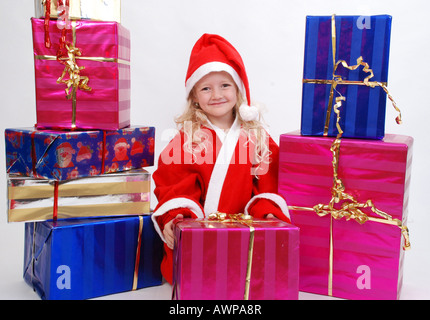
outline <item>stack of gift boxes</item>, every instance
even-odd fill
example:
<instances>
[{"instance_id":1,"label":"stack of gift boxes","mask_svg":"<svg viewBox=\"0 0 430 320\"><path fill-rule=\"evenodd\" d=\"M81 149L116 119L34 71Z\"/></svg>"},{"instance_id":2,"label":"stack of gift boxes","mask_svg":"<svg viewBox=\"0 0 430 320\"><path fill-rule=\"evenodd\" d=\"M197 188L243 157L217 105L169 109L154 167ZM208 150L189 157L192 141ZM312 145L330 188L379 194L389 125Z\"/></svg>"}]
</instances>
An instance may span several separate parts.
<instances>
[{"instance_id":1,"label":"stack of gift boxes","mask_svg":"<svg viewBox=\"0 0 430 320\"><path fill-rule=\"evenodd\" d=\"M150 218L150 173L141 168L154 164L154 127L130 126L130 32L120 24L120 2L67 1L36 1L36 18L31 19L33 35L37 124L32 128L9 129L5 131L8 184L8 222L25 222L24 278L43 299L84 299L161 284L160 266L162 247Z\"/></svg>"},{"instance_id":2,"label":"stack of gift boxes","mask_svg":"<svg viewBox=\"0 0 430 320\"><path fill-rule=\"evenodd\" d=\"M301 130L280 135L279 192L288 203L293 225L300 227L300 290L308 292L349 299L398 299L401 291L404 252L409 246L408 230L406 226L413 139L407 135L385 134L385 123L386 103L389 102L399 111L386 86L388 69L391 23L391 17L386 15L373 16L307 16L306 25ZM396 121L401 123L400 112Z\"/></svg>"}]
</instances>

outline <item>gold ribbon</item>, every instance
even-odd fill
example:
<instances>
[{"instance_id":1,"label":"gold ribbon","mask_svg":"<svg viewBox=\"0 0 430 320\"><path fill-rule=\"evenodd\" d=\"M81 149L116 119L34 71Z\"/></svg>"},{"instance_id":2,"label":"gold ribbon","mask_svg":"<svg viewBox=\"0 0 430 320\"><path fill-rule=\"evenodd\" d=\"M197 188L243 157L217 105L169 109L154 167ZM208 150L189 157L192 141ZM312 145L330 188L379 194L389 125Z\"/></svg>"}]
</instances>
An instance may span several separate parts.
<instances>
[{"instance_id":1,"label":"gold ribbon","mask_svg":"<svg viewBox=\"0 0 430 320\"><path fill-rule=\"evenodd\" d=\"M249 239L248 256L245 283L244 296L244 300L249 300L250 284L251 280L252 262L253 253L254 245L254 235L255 229L252 225L252 220L253 220L252 216L243 213L237 214L229 214L217 212L208 215L209 221L224 222L232 222L241 223L249 227L250 233Z\"/></svg>"},{"instance_id":2,"label":"gold ribbon","mask_svg":"<svg viewBox=\"0 0 430 320\"><path fill-rule=\"evenodd\" d=\"M133 280L132 291L134 291L137 289L138 281L138 277L140 260L141 240L143 228L143 217L141 216L139 216L139 227L137 243L136 255L135 262L135 266Z\"/></svg>"},{"instance_id":3,"label":"gold ribbon","mask_svg":"<svg viewBox=\"0 0 430 320\"><path fill-rule=\"evenodd\" d=\"M400 110L397 106L393 98L389 93L385 82L369 81L374 75L373 70L370 68L368 63L364 62L362 57L357 58L357 65L349 66L345 60L338 60L336 63L336 36L335 15L332 15L331 22L332 55L333 63L332 80L324 79L303 79L303 83L324 84L329 84L331 85L329 98L326 115L323 135L327 137L331 115L334 96L334 90L340 95L336 88L338 84L351 85L364 85L372 88L381 87L387 95L398 115L395 120L398 124L402 123ZM355 81L345 80L340 76L335 74L339 64L350 70L355 70L361 66L363 67L363 71L369 74L363 81Z\"/></svg>"},{"instance_id":4,"label":"gold ribbon","mask_svg":"<svg viewBox=\"0 0 430 320\"><path fill-rule=\"evenodd\" d=\"M76 47L76 21L71 21L72 29L72 36L73 40L72 43L64 44L67 51L67 56L39 55L34 56L36 60L56 60L65 65L62 75L57 79L57 83L66 85L65 91L67 99L72 100L72 121L71 128L76 129L76 105L77 107L76 93L78 89L85 91L91 91L92 89L88 85L89 77L80 75L80 71L86 68L77 64L76 60L82 60L104 62L109 62L130 65L130 62L122 59L98 57L82 57L81 49ZM68 75L68 79L64 78Z\"/></svg>"},{"instance_id":5,"label":"gold ribbon","mask_svg":"<svg viewBox=\"0 0 430 320\"><path fill-rule=\"evenodd\" d=\"M340 95L334 99L336 100L332 110L336 113L336 126L338 133L330 148L333 158L332 162L333 172L333 185L331 189L332 197L328 204L318 204L313 207L288 206L289 210L312 211L316 213L319 217L330 216L329 264L328 287L328 295L332 297L333 291L333 261L334 257L333 240L333 219L338 220L344 218L348 221L354 220L362 225L368 221L396 226L400 228L403 238L405 239L404 250L410 250L409 232L408 229L401 220L392 218L392 216L376 208L371 199L361 203L345 191L345 187L338 173L339 156L341 140L343 131L339 124L340 120L340 113L339 109L346 98L336 91ZM357 60L357 64L353 66L349 66L343 59L335 62L336 46L335 15L333 15L331 20L332 24L332 41L333 63L334 67L332 80L312 80L304 79L303 82L308 83L331 84L331 88L324 132L325 137L327 135L332 103L337 84L345 84L364 85L374 88L377 86L381 87L387 94L398 114L395 121L399 124L402 123L400 111L386 88L386 84L375 81L369 81L374 75L368 64L360 56ZM344 80L339 76L335 74L337 69L340 64L350 70L354 70L363 65L363 71L370 74L362 82ZM380 217L372 217L363 212L363 208L368 208L375 213ZM341 202L339 209L333 207Z\"/></svg>"}]
</instances>

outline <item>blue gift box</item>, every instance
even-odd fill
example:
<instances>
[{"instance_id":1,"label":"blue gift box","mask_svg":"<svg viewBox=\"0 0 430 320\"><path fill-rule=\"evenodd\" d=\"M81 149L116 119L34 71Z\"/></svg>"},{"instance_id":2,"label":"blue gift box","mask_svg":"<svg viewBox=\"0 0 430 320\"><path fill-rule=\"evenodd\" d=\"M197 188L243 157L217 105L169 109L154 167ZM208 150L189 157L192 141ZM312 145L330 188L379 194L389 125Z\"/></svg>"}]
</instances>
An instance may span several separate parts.
<instances>
[{"instance_id":1,"label":"blue gift box","mask_svg":"<svg viewBox=\"0 0 430 320\"><path fill-rule=\"evenodd\" d=\"M5 129L6 162L7 172L20 175L61 181L113 172L117 172L154 165L154 145L155 127L140 127L136 126L113 131L66 131L38 130L33 128L11 129Z\"/></svg>"},{"instance_id":2,"label":"blue gift box","mask_svg":"<svg viewBox=\"0 0 430 320\"><path fill-rule=\"evenodd\" d=\"M363 63L353 71L340 64L334 69L339 60L343 60L349 66L358 66L357 59L361 57L363 62L367 63L373 72L373 76L367 80L374 83L378 82L386 86L388 72L391 26L391 15L378 15L376 16L308 16L306 20L305 52L304 65L301 128L301 135L330 136L335 136L339 133L336 127L336 115L332 108L336 97L342 96L346 98L340 109L340 125L343 131L343 137L355 138L380 139L384 138L387 94L379 84L372 88L364 84L364 79L370 76L371 72L365 72ZM333 90L332 85L334 77L338 82ZM333 99L329 100L332 92Z\"/></svg>"},{"instance_id":3,"label":"blue gift box","mask_svg":"<svg viewBox=\"0 0 430 320\"><path fill-rule=\"evenodd\" d=\"M116 218L78 219L25 223L24 279L38 294L42 299L53 300L67 300L86 299L162 284L160 265L162 257L162 243L158 235L155 231L150 216L131 217L131 216Z\"/></svg>"}]
</instances>

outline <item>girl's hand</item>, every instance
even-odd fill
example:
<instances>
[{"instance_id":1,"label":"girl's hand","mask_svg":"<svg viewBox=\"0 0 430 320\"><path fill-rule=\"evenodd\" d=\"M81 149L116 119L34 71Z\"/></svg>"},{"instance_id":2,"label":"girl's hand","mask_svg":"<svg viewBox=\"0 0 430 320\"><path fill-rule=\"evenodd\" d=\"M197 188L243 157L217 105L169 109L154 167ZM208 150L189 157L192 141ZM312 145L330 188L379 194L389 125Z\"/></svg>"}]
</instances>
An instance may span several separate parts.
<instances>
[{"instance_id":1,"label":"girl's hand","mask_svg":"<svg viewBox=\"0 0 430 320\"><path fill-rule=\"evenodd\" d=\"M173 219L170 221L164 226L163 235L165 239L166 243L169 248L173 250L174 243L173 224ZM179 214L174 218L179 219L183 219L183 215L181 214Z\"/></svg>"},{"instance_id":2,"label":"girl's hand","mask_svg":"<svg viewBox=\"0 0 430 320\"><path fill-rule=\"evenodd\" d=\"M270 213L266 215L266 219L275 219L276 217L271 213Z\"/></svg>"}]
</instances>

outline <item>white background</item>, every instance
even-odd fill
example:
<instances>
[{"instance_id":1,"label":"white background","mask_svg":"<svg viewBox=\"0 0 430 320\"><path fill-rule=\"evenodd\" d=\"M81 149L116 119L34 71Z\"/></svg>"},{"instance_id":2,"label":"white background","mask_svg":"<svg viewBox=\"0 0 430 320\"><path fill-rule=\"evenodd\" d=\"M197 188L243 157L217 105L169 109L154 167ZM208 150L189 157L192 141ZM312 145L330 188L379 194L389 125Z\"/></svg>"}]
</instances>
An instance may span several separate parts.
<instances>
[{"instance_id":1,"label":"white background","mask_svg":"<svg viewBox=\"0 0 430 320\"><path fill-rule=\"evenodd\" d=\"M429 146L430 117L429 102L429 73L430 29L428 25L429 3L423 0L395 1L363 0L359 1L303 0L298 1L276 0L144 0L122 0L122 24L131 31L132 87L132 125L148 125L156 127L156 157L167 142L169 129L174 128L173 117L181 112L184 104L184 81L190 50L202 33L217 33L229 40L240 52L246 65L253 99L263 102L268 110L265 116L274 140L279 142L279 135L300 128L300 122L305 26L305 15L360 15L389 14L393 16L388 87L402 112L404 125L395 125L395 110L387 103L386 132L412 136L415 140L408 222L413 250L406 252L404 271L404 283L401 299L430 299L430 268L429 247L430 243L428 198L430 177ZM0 5L0 69L0 129L32 126L36 123L32 41L30 19L34 14L33 0L1 0ZM37 295L22 280L24 223L7 223L6 213L7 207L5 170L0 171L0 207L4 212L0 217L0 299L38 299ZM117 299L170 299L170 285L163 286L105 297ZM325 299L328 297L301 293L299 299ZM5 153L0 151L0 166L5 167ZM0 138L0 150L4 150L4 140Z\"/></svg>"}]
</instances>

